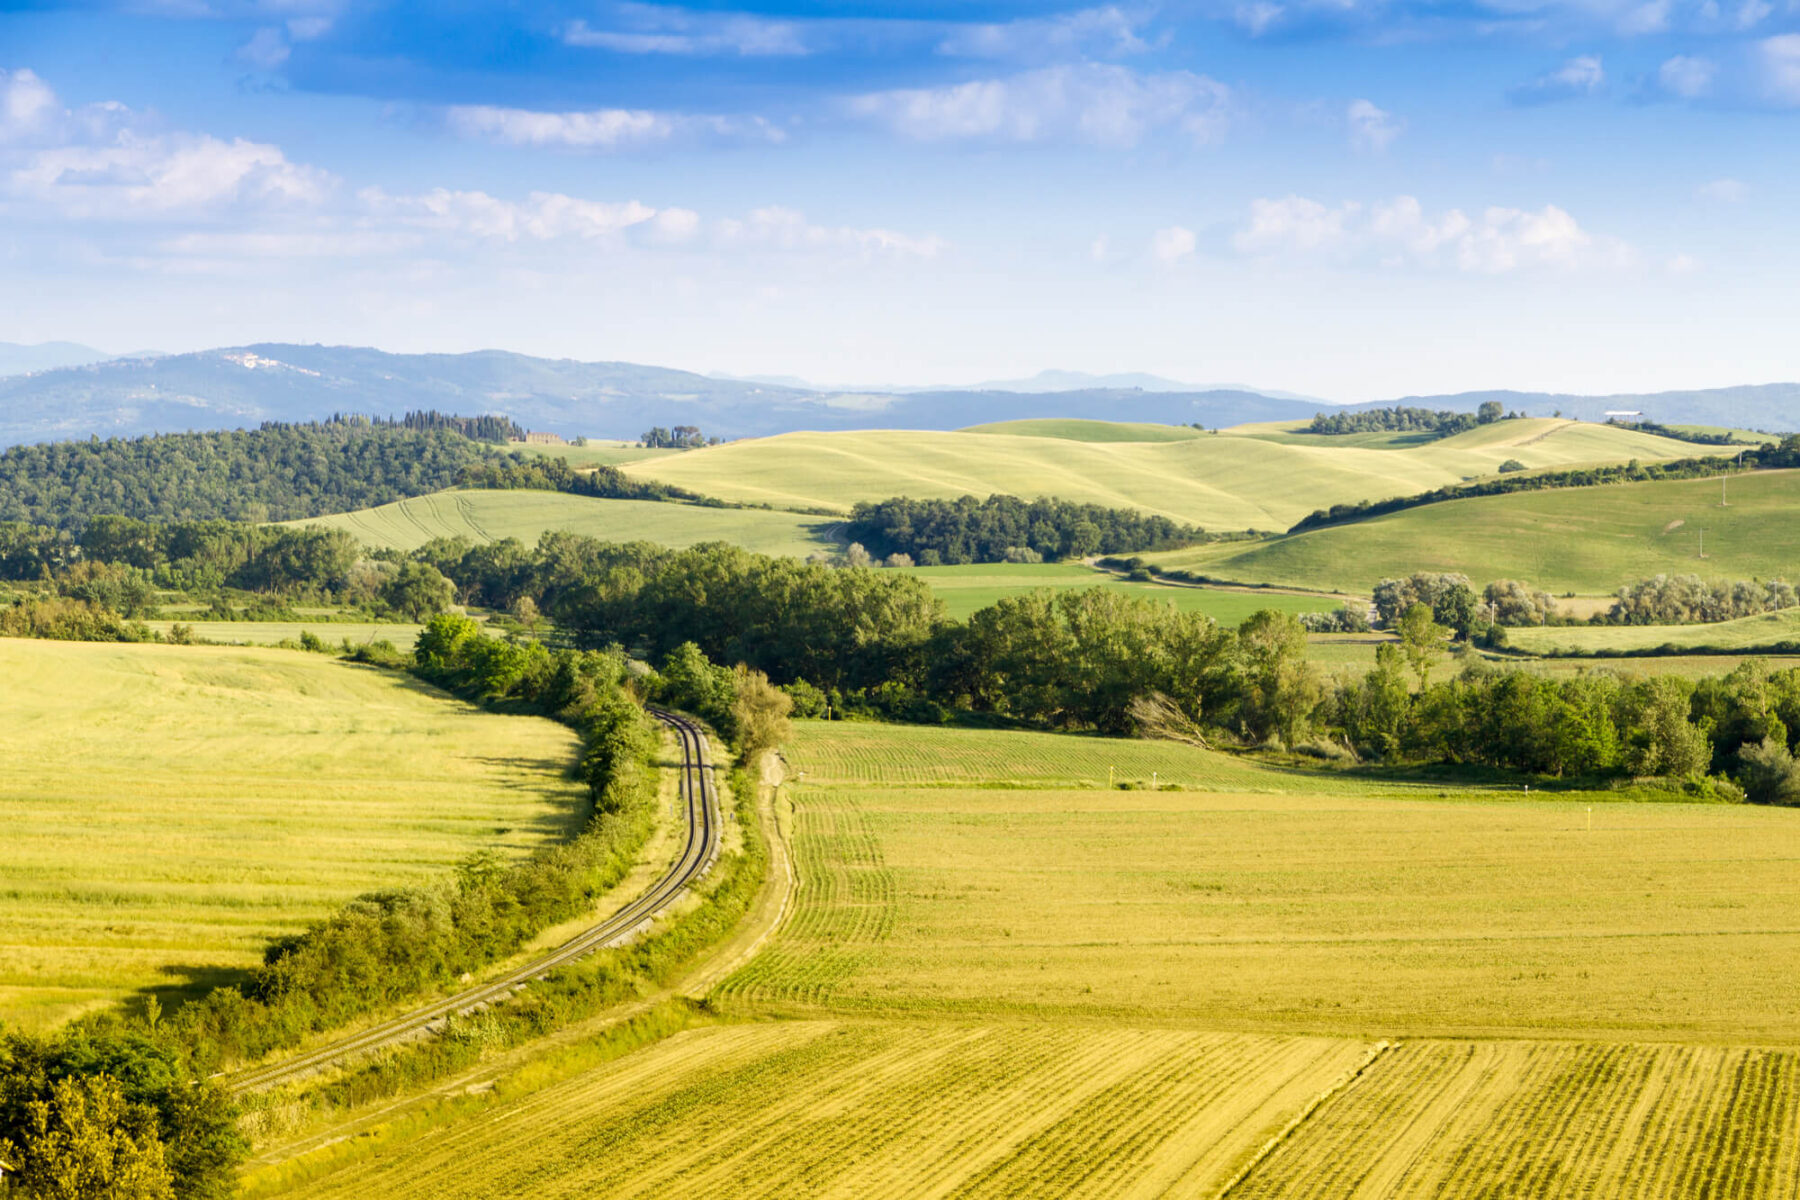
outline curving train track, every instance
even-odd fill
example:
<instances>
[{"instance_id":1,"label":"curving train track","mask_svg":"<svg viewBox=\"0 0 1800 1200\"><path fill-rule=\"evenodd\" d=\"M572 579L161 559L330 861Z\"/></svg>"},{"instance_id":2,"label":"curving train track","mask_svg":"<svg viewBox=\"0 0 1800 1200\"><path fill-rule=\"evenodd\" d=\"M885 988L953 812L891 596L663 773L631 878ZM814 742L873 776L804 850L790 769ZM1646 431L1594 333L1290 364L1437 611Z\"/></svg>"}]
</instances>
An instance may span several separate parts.
<instances>
[{"instance_id":1,"label":"curving train track","mask_svg":"<svg viewBox=\"0 0 1800 1200\"><path fill-rule=\"evenodd\" d=\"M507 999L531 982L600 948L622 944L644 929L709 869L719 853L721 815L705 736L693 720L671 711L651 707L651 715L674 729L681 748L681 794L685 802L687 834L683 850L667 873L633 901L550 952L498 978L277 1063L250 1068L226 1075L221 1082L234 1094L262 1090L315 1072L365 1052L441 1030L450 1017L476 1011Z\"/></svg>"}]
</instances>

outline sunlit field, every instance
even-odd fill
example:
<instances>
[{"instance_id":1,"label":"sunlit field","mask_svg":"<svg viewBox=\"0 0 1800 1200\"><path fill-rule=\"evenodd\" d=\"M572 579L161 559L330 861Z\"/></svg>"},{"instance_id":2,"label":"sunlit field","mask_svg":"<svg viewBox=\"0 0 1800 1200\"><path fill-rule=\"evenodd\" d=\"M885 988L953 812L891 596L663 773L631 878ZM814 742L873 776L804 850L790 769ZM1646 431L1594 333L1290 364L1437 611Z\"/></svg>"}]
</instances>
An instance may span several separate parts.
<instances>
[{"instance_id":1,"label":"sunlit field","mask_svg":"<svg viewBox=\"0 0 1800 1200\"><path fill-rule=\"evenodd\" d=\"M516 855L568 834L585 813L585 791L564 777L578 750L572 733L547 720L486 714L402 677L291 651L143 645L123 646L0 639L0 810L7 814L0 890L0 1021L36 1028L149 988L169 1004L259 960L269 938L298 930L358 893L436 878L461 857L487 847Z\"/></svg>"}]
</instances>

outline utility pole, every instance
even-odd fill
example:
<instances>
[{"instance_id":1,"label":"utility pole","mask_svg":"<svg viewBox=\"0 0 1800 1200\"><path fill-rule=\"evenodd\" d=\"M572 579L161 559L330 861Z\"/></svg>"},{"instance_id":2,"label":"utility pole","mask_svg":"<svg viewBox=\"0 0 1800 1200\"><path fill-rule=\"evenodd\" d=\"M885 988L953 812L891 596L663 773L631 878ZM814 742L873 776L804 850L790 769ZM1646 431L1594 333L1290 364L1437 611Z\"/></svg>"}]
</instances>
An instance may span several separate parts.
<instances>
[{"instance_id":1,"label":"utility pole","mask_svg":"<svg viewBox=\"0 0 1800 1200\"><path fill-rule=\"evenodd\" d=\"M1706 558L1704 551L1704 535L1707 530L1701 529L1698 530L1699 538L1699 552L1698 556L1701 560Z\"/></svg>"}]
</instances>

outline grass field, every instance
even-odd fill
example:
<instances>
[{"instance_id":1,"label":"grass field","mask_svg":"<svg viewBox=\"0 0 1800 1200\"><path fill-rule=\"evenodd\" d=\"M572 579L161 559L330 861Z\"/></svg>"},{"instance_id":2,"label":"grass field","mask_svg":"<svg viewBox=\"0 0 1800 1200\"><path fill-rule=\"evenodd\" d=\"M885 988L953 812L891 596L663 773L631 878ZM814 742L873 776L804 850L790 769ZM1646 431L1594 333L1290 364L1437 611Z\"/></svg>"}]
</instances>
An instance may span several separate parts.
<instances>
[{"instance_id":1,"label":"grass field","mask_svg":"<svg viewBox=\"0 0 1800 1200\"><path fill-rule=\"evenodd\" d=\"M1133 582L1075 563L1046 564L986 564L906 569L927 582L944 601L951 616L960 619L1007 596L1016 596L1040 588L1063 589L1101 586L1124 594L1169 604L1181 611L1203 612L1225 625L1236 626L1253 613L1266 607L1293 613L1330 611L1340 606L1341 600L1331 597L1233 591Z\"/></svg>"},{"instance_id":2,"label":"grass field","mask_svg":"<svg viewBox=\"0 0 1800 1200\"><path fill-rule=\"evenodd\" d=\"M1800 609L1791 609L1719 623L1664 626L1583 626L1509 629L1509 646L1532 653L1591 654L1597 652L1639 652L1669 646L1684 649L1747 651L1780 643L1800 643Z\"/></svg>"},{"instance_id":3,"label":"grass field","mask_svg":"<svg viewBox=\"0 0 1800 1200\"><path fill-rule=\"evenodd\" d=\"M511 537L533 546L544 531L559 530L615 541L649 541L678 548L706 541L726 541L766 554L803 556L819 549L841 549L830 537L830 518L760 510L725 509L649 501L609 500L550 492L522 490L450 490L367 509L294 523L346 529L370 548L414 549L435 537L464 537L480 543Z\"/></svg>"},{"instance_id":4,"label":"grass field","mask_svg":"<svg viewBox=\"0 0 1800 1200\"><path fill-rule=\"evenodd\" d=\"M387 639L402 651L411 649L422 626L411 623L305 621L285 622L243 622L184 619L180 622L192 629L196 637L207 643L266 646L286 641L297 641L303 632L311 632L334 649L347 638L354 646ZM149 627L166 635L177 620L146 620Z\"/></svg>"},{"instance_id":5,"label":"grass field","mask_svg":"<svg viewBox=\"0 0 1800 1200\"><path fill-rule=\"evenodd\" d=\"M1515 458L1531 467L1690 456L1693 445L1602 426L1544 419L1505 422L1446 439L1396 448L1335 445L1336 438L1297 445L1293 438L1199 434L1166 440L1104 441L1084 422L1070 436L985 432L868 431L794 434L742 441L625 467L634 476L665 481L718 497L792 507L848 508L853 502L902 495L924 498L1003 492L1028 497L1047 495L1110 506L1134 507L1209 528L1282 530L1322 505L1414 493L1496 471L1502 462Z\"/></svg>"},{"instance_id":6,"label":"grass field","mask_svg":"<svg viewBox=\"0 0 1800 1200\"><path fill-rule=\"evenodd\" d=\"M341 1171L293 1194L320 1197L437 1197L456 1180L480 1180L481 1195L538 1197L805 1196L881 1197L1211 1194L1304 1104L1365 1057L1367 1048L1346 1040L1209 1034L1186 1031L1010 1025L997 1027L810 1021L704 1029L683 1033L608 1070L576 1078L395 1154Z\"/></svg>"},{"instance_id":7,"label":"grass field","mask_svg":"<svg viewBox=\"0 0 1800 1200\"><path fill-rule=\"evenodd\" d=\"M571 732L547 720L485 714L394 675L289 651L0 640L0 807L7 819L0 869L0 1021L38 1028L146 988L167 992L165 1003L257 962L269 938L297 930L358 893L432 878L466 854L489 846L516 855L564 835L583 817L584 791L563 777L579 750Z\"/></svg>"},{"instance_id":8,"label":"grass field","mask_svg":"<svg viewBox=\"0 0 1800 1200\"><path fill-rule=\"evenodd\" d=\"M1800 559L1800 471L1768 471L1736 476L1729 482L1729 507L1721 508L1718 479L1651 482L1457 500L1254 544L1225 544L1146 556L1164 567L1191 569L1225 579L1316 587L1370 588L1382 578L1420 571L1461 571L1480 583L1499 578L1517 578L1554 592L1611 592L1623 584L1662 573L1694 573L1717 578L1766 578L1794 574ZM1706 559L1699 558L1700 530L1705 530Z\"/></svg>"},{"instance_id":9,"label":"grass field","mask_svg":"<svg viewBox=\"0 0 1800 1200\"><path fill-rule=\"evenodd\" d=\"M475 1186L489 1196L830 1196L1627 1197L1800 1195L1800 1018L1790 999L1800 958L1800 812L1739 807L1613 802L1591 794L1527 800L1515 791L1390 786L1281 770L1181 746L1030 734L802 721L789 749L784 824L799 870L790 914L763 951L713 993L709 1022L575 1078L505 1095L470 1119L347 1151L292 1195L429 1197ZM1114 791L1103 784L1107 766L1178 782L1179 790Z\"/></svg>"},{"instance_id":10,"label":"grass field","mask_svg":"<svg viewBox=\"0 0 1800 1200\"><path fill-rule=\"evenodd\" d=\"M1030 1016L1040 1019L1179 1019L1206 1027L1372 1036L1537 1035L1800 1044L1800 1022L1782 981L1800 966L1800 813L1744 807L1604 803L1578 795L1539 803L1505 792L1402 790L1339 779L1327 795L1313 774L1281 774L1234 758L1168 745L1163 776L1188 790L1126 792L1062 786L1042 776L1028 790L973 786L1046 756L1043 736L837 724L804 726L788 757L807 777L797 785L793 834L804 876L796 911L780 937L724 989L733 1002L795 1011ZM1127 743L1067 738L1046 771L1098 781ZM969 762L961 782L943 762Z\"/></svg>"}]
</instances>

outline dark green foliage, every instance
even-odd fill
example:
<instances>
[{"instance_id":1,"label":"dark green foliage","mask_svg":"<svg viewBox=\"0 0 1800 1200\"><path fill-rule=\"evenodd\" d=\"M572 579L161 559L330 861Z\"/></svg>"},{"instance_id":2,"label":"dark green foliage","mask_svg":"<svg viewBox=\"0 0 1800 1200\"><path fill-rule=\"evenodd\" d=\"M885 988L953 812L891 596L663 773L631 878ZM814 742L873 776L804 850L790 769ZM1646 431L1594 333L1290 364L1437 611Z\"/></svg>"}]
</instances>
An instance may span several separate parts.
<instances>
[{"instance_id":1,"label":"dark green foliage","mask_svg":"<svg viewBox=\"0 0 1800 1200\"><path fill-rule=\"evenodd\" d=\"M434 410L409 411L397 422L374 421L376 425L398 426L406 429L422 431L447 430L473 440L497 444L525 440L526 430L509 418L501 415L486 415L475 417L462 417L441 413Z\"/></svg>"},{"instance_id":2,"label":"dark green foliage","mask_svg":"<svg viewBox=\"0 0 1800 1200\"><path fill-rule=\"evenodd\" d=\"M34 580L46 578L74 561L78 552L75 541L67 531L13 521L0 522L0 580Z\"/></svg>"},{"instance_id":3,"label":"dark green foliage","mask_svg":"<svg viewBox=\"0 0 1800 1200\"><path fill-rule=\"evenodd\" d=\"M459 487L508 490L547 490L598 498L655 500L700 499L696 493L668 485L634 480L615 467L603 464L577 471L566 459L552 457L514 458L486 462L466 468L456 480Z\"/></svg>"},{"instance_id":4,"label":"dark green foliage","mask_svg":"<svg viewBox=\"0 0 1800 1200\"><path fill-rule=\"evenodd\" d=\"M1634 461L1626 465L1590 467L1502 477L1469 484L1452 485L1413 495L1338 505L1316 511L1287 530L1292 534L1456 499L1618 483L1700 478L1738 470L1739 462L1725 457L1704 457L1645 464ZM1761 446L1740 455L1743 469L1788 469L1800 467L1800 435L1790 435L1778 446Z\"/></svg>"},{"instance_id":5,"label":"dark green foliage","mask_svg":"<svg viewBox=\"0 0 1800 1200\"><path fill-rule=\"evenodd\" d=\"M1500 474L1508 474L1526 471L1528 468L1526 464L1516 459L1508 459L1500 463L1497 469Z\"/></svg>"},{"instance_id":6,"label":"dark green foliage","mask_svg":"<svg viewBox=\"0 0 1800 1200\"><path fill-rule=\"evenodd\" d=\"M395 615L411 621L422 621L447 609L454 599L454 587L437 569L423 562L409 561L399 564L395 574L380 586L379 595L384 606Z\"/></svg>"},{"instance_id":7,"label":"dark green foliage","mask_svg":"<svg viewBox=\"0 0 1800 1200\"><path fill-rule=\"evenodd\" d=\"M0 607L0 636L39 638L53 640L111 642L135 642L152 640L151 630L140 624L128 624L115 612L91 601L64 597L24 597L5 607Z\"/></svg>"},{"instance_id":8,"label":"dark green foliage","mask_svg":"<svg viewBox=\"0 0 1800 1200\"><path fill-rule=\"evenodd\" d=\"M1721 446L1742 445L1760 445L1760 442L1741 441L1730 431L1711 433L1698 430L1682 430L1646 420L1632 422L1611 419L1606 423L1617 427L1696 444Z\"/></svg>"},{"instance_id":9,"label":"dark green foliage","mask_svg":"<svg viewBox=\"0 0 1800 1200\"><path fill-rule=\"evenodd\" d=\"M702 433L699 427L690 425L678 425L671 428L655 427L643 434L639 440L647 448L691 449L706 446L710 442ZM709 439L714 445L720 439Z\"/></svg>"},{"instance_id":10,"label":"dark green foliage","mask_svg":"<svg viewBox=\"0 0 1800 1200\"><path fill-rule=\"evenodd\" d=\"M1497 402L1490 401L1483 404L1475 414L1417 408L1400 405L1349 412L1316 415L1304 432L1329 436L1376 432L1423 432L1442 438L1503 419L1503 407Z\"/></svg>"},{"instance_id":11,"label":"dark green foliage","mask_svg":"<svg viewBox=\"0 0 1800 1200\"><path fill-rule=\"evenodd\" d=\"M60 1082L105 1077L115 1081L125 1107L121 1122L159 1144L162 1164L173 1178L174 1194L184 1200L225 1200L234 1192L234 1171L248 1150L236 1127L230 1101L216 1086L193 1074L175 1045L156 1028L128 1030L118 1018L110 1017L43 1038L14 1033L0 1042L0 1139L30 1154L29 1107L50 1100Z\"/></svg>"},{"instance_id":12,"label":"dark green foliage","mask_svg":"<svg viewBox=\"0 0 1800 1200\"><path fill-rule=\"evenodd\" d=\"M1730 620L1800 605L1800 593L1785 580L1755 581L1706 580L1694 574L1660 575L1620 588L1615 601L1603 619L1608 624L1627 625L1706 623Z\"/></svg>"},{"instance_id":13,"label":"dark green foliage","mask_svg":"<svg viewBox=\"0 0 1800 1200\"><path fill-rule=\"evenodd\" d=\"M1760 742L1744 744L1738 751L1738 780L1751 802L1792 806L1800 804L1800 763L1783 743L1773 738L1766 738Z\"/></svg>"},{"instance_id":14,"label":"dark green foliage","mask_svg":"<svg viewBox=\"0 0 1800 1200\"><path fill-rule=\"evenodd\" d=\"M1118 554L1188 545L1205 539L1204 531L1130 509L1116 509L1049 498L1026 501L1007 495L993 495L982 501L968 495L955 500L916 500L902 497L872 503L860 501L853 509L845 534L878 558L905 553L923 565L1016 561L1017 551L1030 551L1047 560L1080 558L1095 554Z\"/></svg>"},{"instance_id":15,"label":"dark green foliage","mask_svg":"<svg viewBox=\"0 0 1800 1200\"><path fill-rule=\"evenodd\" d=\"M16 446L0 452L0 519L78 531L100 514L115 514L155 521L228 520L259 521L297 519L377 505L450 487L463 472L499 456L498 452L446 428L408 429L356 418L306 425L267 424L258 429Z\"/></svg>"}]
</instances>

